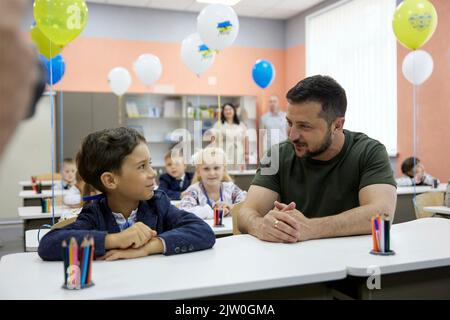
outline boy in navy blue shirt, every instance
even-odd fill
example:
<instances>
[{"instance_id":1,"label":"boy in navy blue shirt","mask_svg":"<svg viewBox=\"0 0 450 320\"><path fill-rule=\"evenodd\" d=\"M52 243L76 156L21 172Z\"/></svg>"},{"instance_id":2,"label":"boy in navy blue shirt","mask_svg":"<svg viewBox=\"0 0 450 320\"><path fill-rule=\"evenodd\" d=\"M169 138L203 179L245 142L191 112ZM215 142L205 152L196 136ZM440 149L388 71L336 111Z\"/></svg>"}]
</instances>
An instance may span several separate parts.
<instances>
[{"instance_id":1,"label":"boy in navy blue shirt","mask_svg":"<svg viewBox=\"0 0 450 320\"><path fill-rule=\"evenodd\" d=\"M211 228L201 219L192 214L172 206L167 196L159 190L154 190L155 182L155 172L151 167L151 157L145 138L134 129L123 128L107 129L90 134L84 139L81 149L77 155L77 164L79 172L84 181L103 193L103 197L85 206L75 222L61 229L52 230L41 239L38 250L40 257L45 260L61 260L61 242L74 236L80 244L85 236L93 236L95 241L95 257L108 260L135 258L160 253L167 255L189 252L211 248L215 242L215 236Z\"/></svg>"},{"instance_id":2,"label":"boy in navy blue shirt","mask_svg":"<svg viewBox=\"0 0 450 320\"><path fill-rule=\"evenodd\" d=\"M159 189L163 190L168 195L171 200L181 200L181 193L187 189L191 185L193 174L184 170L186 170L186 166L181 155L176 155L169 151L165 156L165 166L167 173L161 175L159 179Z\"/></svg>"}]
</instances>

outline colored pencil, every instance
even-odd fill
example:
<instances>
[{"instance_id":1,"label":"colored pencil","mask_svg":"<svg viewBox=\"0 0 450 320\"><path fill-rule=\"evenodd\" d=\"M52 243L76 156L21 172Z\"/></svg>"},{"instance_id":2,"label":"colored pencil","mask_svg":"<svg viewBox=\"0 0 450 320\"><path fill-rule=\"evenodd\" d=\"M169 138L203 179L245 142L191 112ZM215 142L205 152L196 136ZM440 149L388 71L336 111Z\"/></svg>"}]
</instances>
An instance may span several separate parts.
<instances>
[{"instance_id":1,"label":"colored pencil","mask_svg":"<svg viewBox=\"0 0 450 320\"><path fill-rule=\"evenodd\" d=\"M386 252L390 252L390 221L391 220L388 219L384 220L385 226L385 248Z\"/></svg>"},{"instance_id":2,"label":"colored pencil","mask_svg":"<svg viewBox=\"0 0 450 320\"><path fill-rule=\"evenodd\" d=\"M88 266L88 261L90 257L89 252L89 241L85 238L82 243L81 247L82 257L80 264L81 268L81 286L84 286L86 283L87 270Z\"/></svg>"},{"instance_id":3,"label":"colored pencil","mask_svg":"<svg viewBox=\"0 0 450 320\"><path fill-rule=\"evenodd\" d=\"M67 241L65 240L63 240L62 245L62 255L64 271L63 273L64 279L64 284L67 285L67 278L66 271L67 273L68 264L67 245Z\"/></svg>"},{"instance_id":4,"label":"colored pencil","mask_svg":"<svg viewBox=\"0 0 450 320\"><path fill-rule=\"evenodd\" d=\"M89 241L90 246L89 247L90 252L88 264L88 271L87 280L87 284L91 284L92 269L92 265L94 256L95 246L93 237L91 237Z\"/></svg>"},{"instance_id":5,"label":"colored pencil","mask_svg":"<svg viewBox=\"0 0 450 320\"><path fill-rule=\"evenodd\" d=\"M374 216L371 220L372 237L373 243L373 251L378 251L376 236L375 231L376 233L375 228L375 218Z\"/></svg>"}]
</instances>

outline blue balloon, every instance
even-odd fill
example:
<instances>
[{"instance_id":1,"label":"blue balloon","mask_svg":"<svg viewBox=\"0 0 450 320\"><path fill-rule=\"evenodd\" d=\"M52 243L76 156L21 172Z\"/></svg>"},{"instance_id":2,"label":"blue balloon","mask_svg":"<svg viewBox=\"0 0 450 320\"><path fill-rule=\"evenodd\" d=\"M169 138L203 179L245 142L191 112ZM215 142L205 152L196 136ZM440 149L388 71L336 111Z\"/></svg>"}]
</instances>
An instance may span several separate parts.
<instances>
[{"instance_id":1,"label":"blue balloon","mask_svg":"<svg viewBox=\"0 0 450 320\"><path fill-rule=\"evenodd\" d=\"M264 89L271 85L275 77L275 69L273 65L270 61L264 60L258 60L253 67L252 73L253 79L257 85Z\"/></svg>"},{"instance_id":2,"label":"blue balloon","mask_svg":"<svg viewBox=\"0 0 450 320\"><path fill-rule=\"evenodd\" d=\"M65 63L60 53L58 55L54 57L50 60L45 57L41 55L39 55L39 57L42 63L45 67L47 76L47 84L51 85L52 84L56 84L61 80L64 75L65 71Z\"/></svg>"}]
</instances>

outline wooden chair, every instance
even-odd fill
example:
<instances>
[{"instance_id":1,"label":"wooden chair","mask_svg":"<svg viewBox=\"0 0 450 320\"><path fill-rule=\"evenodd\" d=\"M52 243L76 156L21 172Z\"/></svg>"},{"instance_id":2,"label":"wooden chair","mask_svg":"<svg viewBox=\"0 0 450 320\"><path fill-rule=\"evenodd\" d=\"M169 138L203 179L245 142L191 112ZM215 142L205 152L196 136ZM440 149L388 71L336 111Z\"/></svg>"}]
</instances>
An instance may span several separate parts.
<instances>
[{"instance_id":1,"label":"wooden chair","mask_svg":"<svg viewBox=\"0 0 450 320\"><path fill-rule=\"evenodd\" d=\"M62 220L54 224L51 228L51 230L56 229L60 229L76 221L77 217L73 217L65 220Z\"/></svg>"},{"instance_id":2,"label":"wooden chair","mask_svg":"<svg viewBox=\"0 0 450 320\"><path fill-rule=\"evenodd\" d=\"M417 195L413 200L413 203L415 211L416 217L417 219L431 217L433 216L433 213L427 212L424 211L423 208L429 206L442 206L444 203L444 192L428 192Z\"/></svg>"},{"instance_id":3,"label":"wooden chair","mask_svg":"<svg viewBox=\"0 0 450 320\"><path fill-rule=\"evenodd\" d=\"M234 205L231 211L233 227L233 235L237 235L242 233L239 231L237 222L238 218L238 214L244 202L241 202L235 205Z\"/></svg>"}]
</instances>

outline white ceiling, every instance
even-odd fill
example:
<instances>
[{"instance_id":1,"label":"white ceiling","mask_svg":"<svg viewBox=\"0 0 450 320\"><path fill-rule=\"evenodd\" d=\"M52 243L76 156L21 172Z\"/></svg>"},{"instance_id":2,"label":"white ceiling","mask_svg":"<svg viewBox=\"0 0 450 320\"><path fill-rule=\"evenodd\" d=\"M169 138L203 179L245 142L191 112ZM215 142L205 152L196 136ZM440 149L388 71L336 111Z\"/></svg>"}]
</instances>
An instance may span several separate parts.
<instances>
[{"instance_id":1,"label":"white ceiling","mask_svg":"<svg viewBox=\"0 0 450 320\"><path fill-rule=\"evenodd\" d=\"M233 7L239 16L243 16L276 19L287 19L294 16L303 11L304 11L326 0L241 0L238 4ZM195 0L86 0L87 2L117 5L143 7L160 9L195 12L199 12L208 4L199 3Z\"/></svg>"}]
</instances>

